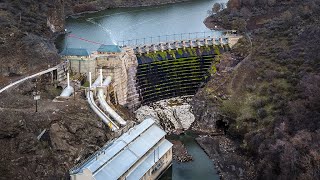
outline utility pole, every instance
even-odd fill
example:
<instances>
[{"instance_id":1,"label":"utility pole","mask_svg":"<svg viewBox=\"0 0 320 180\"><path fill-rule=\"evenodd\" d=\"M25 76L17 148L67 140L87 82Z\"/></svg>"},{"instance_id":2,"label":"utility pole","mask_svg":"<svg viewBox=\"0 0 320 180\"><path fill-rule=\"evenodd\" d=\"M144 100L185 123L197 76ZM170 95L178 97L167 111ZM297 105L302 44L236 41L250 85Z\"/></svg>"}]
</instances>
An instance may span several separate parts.
<instances>
[{"instance_id":1,"label":"utility pole","mask_svg":"<svg viewBox=\"0 0 320 180\"><path fill-rule=\"evenodd\" d=\"M37 78L36 80L35 91L33 93L34 99L36 103L35 102L36 108L35 112L38 112L38 100L40 100L40 93L38 92L37 85Z\"/></svg>"},{"instance_id":2,"label":"utility pole","mask_svg":"<svg viewBox=\"0 0 320 180\"><path fill-rule=\"evenodd\" d=\"M73 81L74 83L73 87L74 85L74 94L73 92L74 102L76 99L76 94L75 96L76 92L76 88L75 90L76 86L75 88L76 81Z\"/></svg>"}]
</instances>

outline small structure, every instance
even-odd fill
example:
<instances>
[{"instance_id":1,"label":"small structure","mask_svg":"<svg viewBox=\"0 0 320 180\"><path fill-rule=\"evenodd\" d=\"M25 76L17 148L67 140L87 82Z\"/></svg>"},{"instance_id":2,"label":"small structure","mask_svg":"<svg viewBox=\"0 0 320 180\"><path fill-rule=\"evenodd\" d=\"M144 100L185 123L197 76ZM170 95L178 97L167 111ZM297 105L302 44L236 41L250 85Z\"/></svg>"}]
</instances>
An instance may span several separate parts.
<instances>
[{"instance_id":1,"label":"small structure","mask_svg":"<svg viewBox=\"0 0 320 180\"><path fill-rule=\"evenodd\" d=\"M87 50L86 49L78 48L66 48L60 55L63 57L61 58L69 62L71 70L74 72L77 72L83 74L87 74L88 76L88 72L94 72L96 67L95 59L91 57Z\"/></svg>"},{"instance_id":2,"label":"small structure","mask_svg":"<svg viewBox=\"0 0 320 180\"><path fill-rule=\"evenodd\" d=\"M121 179L119 180L154 179L158 178L165 170L171 166L172 162L172 144L167 140L165 138L166 133L157 125L153 119L147 119L138 125L130 129L129 131L110 143L106 144L102 149L97 152L86 161L70 170L71 180L114 180Z\"/></svg>"},{"instance_id":3,"label":"small structure","mask_svg":"<svg viewBox=\"0 0 320 180\"><path fill-rule=\"evenodd\" d=\"M72 59L88 59L90 56L87 50L82 48L66 48L65 50L61 52L61 55L65 57L65 58Z\"/></svg>"},{"instance_id":4,"label":"small structure","mask_svg":"<svg viewBox=\"0 0 320 180\"><path fill-rule=\"evenodd\" d=\"M119 53L123 52L122 51L121 48L117 45L101 45L98 50L97 49L98 54L104 54L108 55L113 54L113 55Z\"/></svg>"}]
</instances>

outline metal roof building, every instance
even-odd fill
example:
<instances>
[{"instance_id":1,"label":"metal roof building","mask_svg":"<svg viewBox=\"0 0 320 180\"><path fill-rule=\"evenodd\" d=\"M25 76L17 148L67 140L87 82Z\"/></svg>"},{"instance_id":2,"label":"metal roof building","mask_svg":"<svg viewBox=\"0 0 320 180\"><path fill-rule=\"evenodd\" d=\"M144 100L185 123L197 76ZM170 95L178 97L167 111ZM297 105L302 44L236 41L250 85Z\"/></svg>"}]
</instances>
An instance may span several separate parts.
<instances>
[{"instance_id":1,"label":"metal roof building","mask_svg":"<svg viewBox=\"0 0 320 180\"><path fill-rule=\"evenodd\" d=\"M123 179L130 179L134 180L139 179L154 179L156 178L171 165L172 159L172 144L167 140L165 138L166 133L151 119L147 119L138 125L132 128L126 133L121 136L117 139L106 145L93 156L80 165L70 170L70 175L72 180L99 180L106 179L110 180Z\"/></svg>"},{"instance_id":2,"label":"metal roof building","mask_svg":"<svg viewBox=\"0 0 320 180\"><path fill-rule=\"evenodd\" d=\"M60 54L60 55L69 56L89 56L89 54L87 50L82 48L67 48L63 50Z\"/></svg>"},{"instance_id":3,"label":"metal roof building","mask_svg":"<svg viewBox=\"0 0 320 180\"><path fill-rule=\"evenodd\" d=\"M121 48L117 45L101 45L97 51L103 53L119 53L121 52Z\"/></svg>"}]
</instances>

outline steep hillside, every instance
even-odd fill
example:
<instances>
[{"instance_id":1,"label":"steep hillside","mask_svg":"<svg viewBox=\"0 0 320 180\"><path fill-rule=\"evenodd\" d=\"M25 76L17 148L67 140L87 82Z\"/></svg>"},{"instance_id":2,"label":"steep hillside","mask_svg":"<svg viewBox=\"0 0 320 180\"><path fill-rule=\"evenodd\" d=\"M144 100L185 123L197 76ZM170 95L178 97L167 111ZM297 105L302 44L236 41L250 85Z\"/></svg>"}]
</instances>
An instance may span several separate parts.
<instances>
[{"instance_id":1,"label":"steep hillside","mask_svg":"<svg viewBox=\"0 0 320 180\"><path fill-rule=\"evenodd\" d=\"M0 2L0 56L0 84L6 83L11 79L15 79L16 76L22 75L43 69L50 65L52 66L60 62L53 40L58 33L64 31L64 27L65 17L69 15L91 11L96 11L116 7L148 6L169 3L179 2L185 0L141 0L137 1L131 0L45 0L41 1L29 0L5 0Z\"/></svg>"},{"instance_id":2,"label":"steep hillside","mask_svg":"<svg viewBox=\"0 0 320 180\"><path fill-rule=\"evenodd\" d=\"M245 153L246 157L255 163L256 179L320 179L320 123L319 119L320 111L320 48L319 44L320 38L320 0L301 1L297 0L271 0L267 1L257 0L248 1L230 0L227 9L209 18L205 22L209 27L219 26L229 29L237 29L251 37L252 45L251 52L247 53L244 60L234 68L231 74L224 83L223 87L226 98L221 98L216 94L222 91L214 91L209 83L198 95L195 99L195 104L202 104L197 99L207 100L211 97L219 97L216 101L206 101L203 109L196 111L201 122L202 113L214 108L216 113L230 123L227 133L233 141L239 141L238 152ZM217 117L209 119L210 123L216 123ZM250 43L242 41L240 45L247 45Z\"/></svg>"}]
</instances>

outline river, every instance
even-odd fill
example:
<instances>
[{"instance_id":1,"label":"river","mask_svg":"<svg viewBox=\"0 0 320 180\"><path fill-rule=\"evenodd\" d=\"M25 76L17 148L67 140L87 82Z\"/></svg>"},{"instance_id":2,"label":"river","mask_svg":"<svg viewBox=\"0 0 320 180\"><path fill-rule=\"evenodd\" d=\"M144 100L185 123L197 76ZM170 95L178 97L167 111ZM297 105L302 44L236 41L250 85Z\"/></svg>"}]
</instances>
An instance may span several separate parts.
<instances>
[{"instance_id":1,"label":"river","mask_svg":"<svg viewBox=\"0 0 320 180\"><path fill-rule=\"evenodd\" d=\"M208 36L210 32L205 26L203 21L208 14L207 11L210 10L215 2L221 3L225 3L227 0L192 0L194 1L172 4L150 7L128 8L121 8L111 9L95 13L82 15L78 17L69 17L66 21L66 29L73 37L67 37L67 35L60 36L57 40L56 45L60 52L66 47L73 48L85 48L89 51L95 51L100 45L97 43L110 44L117 44L126 40L134 40L131 42L137 42L142 43L143 39L148 42L153 41L153 42L171 40L182 38L187 39L192 32L191 37L195 37ZM219 32L211 32L211 35L219 35ZM193 32L203 32L206 31L206 34L199 33L195 34ZM79 39L82 38L92 41L90 42ZM75 36L80 38L73 38ZM149 37L155 37L152 39Z\"/></svg>"},{"instance_id":2,"label":"river","mask_svg":"<svg viewBox=\"0 0 320 180\"><path fill-rule=\"evenodd\" d=\"M194 139L196 135L190 132L186 132L186 134L180 135L178 138L168 137L172 139L177 140L182 142L193 159L192 161L182 163L174 160L171 168L167 170L167 171L159 180L219 180L220 178L214 166L213 162L201 148Z\"/></svg>"},{"instance_id":3,"label":"river","mask_svg":"<svg viewBox=\"0 0 320 180\"><path fill-rule=\"evenodd\" d=\"M70 35L63 35L58 38L56 42L57 48L61 51L66 48L85 48L89 51L94 51L101 45L98 43L109 44L118 44L122 41L129 40L133 40L132 42L140 43L143 41L153 42L179 39L188 39L191 33L192 38L210 35L211 36L218 36L220 32L209 31L202 22L208 16L207 11L210 10L215 2L222 3L226 3L226 0L193 0L193 1L181 3L164 5L152 7L126 8L122 8L112 9L90 14L84 14L77 17L71 17L66 19L66 28ZM185 163L179 163L174 161L172 167L161 179L188 180L214 180L219 179L213 163L195 141L193 136L187 135L179 136L179 140L184 144L188 151L193 157L193 161ZM205 34L193 32L206 32Z\"/></svg>"}]
</instances>

